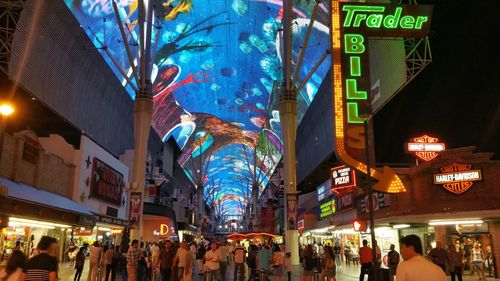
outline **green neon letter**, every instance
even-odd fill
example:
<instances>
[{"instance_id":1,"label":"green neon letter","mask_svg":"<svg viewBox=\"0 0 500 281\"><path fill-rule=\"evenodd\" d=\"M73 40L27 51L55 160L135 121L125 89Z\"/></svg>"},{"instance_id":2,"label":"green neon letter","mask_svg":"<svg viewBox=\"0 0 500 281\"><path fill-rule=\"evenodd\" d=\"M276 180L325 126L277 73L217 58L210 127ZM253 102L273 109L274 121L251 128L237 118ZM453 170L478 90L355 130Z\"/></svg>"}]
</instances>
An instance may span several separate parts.
<instances>
[{"instance_id":1,"label":"green neon letter","mask_svg":"<svg viewBox=\"0 0 500 281\"><path fill-rule=\"evenodd\" d=\"M365 91L358 91L357 88L357 81L354 79L346 79L346 89L347 99L359 99L357 100L363 99L367 99L367 92Z\"/></svg>"},{"instance_id":2,"label":"green neon letter","mask_svg":"<svg viewBox=\"0 0 500 281\"><path fill-rule=\"evenodd\" d=\"M345 42L345 52L347 53L351 53L360 54L365 52L364 39L363 35L357 34L345 34L344 38Z\"/></svg>"},{"instance_id":3,"label":"green neon letter","mask_svg":"<svg viewBox=\"0 0 500 281\"><path fill-rule=\"evenodd\" d=\"M343 11L347 11L347 14L344 21L343 26L346 27L350 27L353 21L354 16L356 12L366 12L370 13L377 12L384 12L386 7L382 6L360 6L348 5L344 5L342 9ZM366 14L365 17L366 19Z\"/></svg>"},{"instance_id":4,"label":"green neon letter","mask_svg":"<svg viewBox=\"0 0 500 281\"><path fill-rule=\"evenodd\" d=\"M424 23L428 21L428 17L426 16L418 16L415 24L415 29L421 29L423 24Z\"/></svg>"},{"instance_id":5,"label":"green neon letter","mask_svg":"<svg viewBox=\"0 0 500 281\"><path fill-rule=\"evenodd\" d=\"M350 72L351 76L361 76L361 61L359 56L351 56L350 59Z\"/></svg>"},{"instance_id":6,"label":"green neon letter","mask_svg":"<svg viewBox=\"0 0 500 281\"><path fill-rule=\"evenodd\" d=\"M348 123L363 123L364 121L364 119L360 117L359 116L357 103L351 102L349 103L347 103L347 115Z\"/></svg>"},{"instance_id":7,"label":"green neon letter","mask_svg":"<svg viewBox=\"0 0 500 281\"><path fill-rule=\"evenodd\" d=\"M378 28L380 27L382 23L383 15L381 14L373 14L367 17L366 23L367 27L372 28Z\"/></svg>"},{"instance_id":8,"label":"green neon letter","mask_svg":"<svg viewBox=\"0 0 500 281\"><path fill-rule=\"evenodd\" d=\"M362 24L360 23L367 18L367 15L365 14L357 14L356 13L355 18L353 26L356 27L358 27Z\"/></svg>"},{"instance_id":9,"label":"green neon letter","mask_svg":"<svg viewBox=\"0 0 500 281\"><path fill-rule=\"evenodd\" d=\"M402 8L401 7L397 7L395 10L395 11L394 15L389 15L384 18L383 23L384 27L389 28L397 28L400 17L402 12Z\"/></svg>"},{"instance_id":10,"label":"green neon letter","mask_svg":"<svg viewBox=\"0 0 500 281\"><path fill-rule=\"evenodd\" d=\"M414 27L415 18L411 16L405 16L403 17L402 17L400 22L401 28L406 29L413 29Z\"/></svg>"}]
</instances>

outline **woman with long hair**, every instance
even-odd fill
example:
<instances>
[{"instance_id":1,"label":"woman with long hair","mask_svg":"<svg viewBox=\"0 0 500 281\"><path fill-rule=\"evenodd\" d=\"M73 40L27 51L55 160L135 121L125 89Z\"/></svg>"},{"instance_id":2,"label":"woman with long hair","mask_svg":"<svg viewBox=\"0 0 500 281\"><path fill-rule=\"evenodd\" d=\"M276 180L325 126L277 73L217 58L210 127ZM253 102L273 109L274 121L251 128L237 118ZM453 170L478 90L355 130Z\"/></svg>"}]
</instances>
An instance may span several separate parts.
<instances>
[{"instance_id":1,"label":"woman with long hair","mask_svg":"<svg viewBox=\"0 0 500 281\"><path fill-rule=\"evenodd\" d=\"M303 270L302 276L301 277L301 281L311 281L314 273L314 254L313 250L312 245L308 244L304 249L302 254L303 258L302 264Z\"/></svg>"},{"instance_id":2,"label":"woman with long hair","mask_svg":"<svg viewBox=\"0 0 500 281\"><path fill-rule=\"evenodd\" d=\"M2 268L0 271L0 280L3 281L19 281L22 274L23 268L25 266L27 259L26 255L21 251L19 250L15 250L11 255L7 263L6 267Z\"/></svg>"},{"instance_id":3,"label":"woman with long hair","mask_svg":"<svg viewBox=\"0 0 500 281\"><path fill-rule=\"evenodd\" d=\"M481 249L478 243L475 243L474 247L472 251L473 263L474 270L478 273L479 280L485 280L484 261L483 251Z\"/></svg>"},{"instance_id":4,"label":"woman with long hair","mask_svg":"<svg viewBox=\"0 0 500 281\"><path fill-rule=\"evenodd\" d=\"M334 259L330 252L326 251L324 255L323 269L322 272L322 281L324 281L324 280L326 276L327 281L336 281L336 264Z\"/></svg>"},{"instance_id":5,"label":"woman with long hair","mask_svg":"<svg viewBox=\"0 0 500 281\"><path fill-rule=\"evenodd\" d=\"M80 247L75 257L75 266L76 272L74 277L74 281L79 281L81 277L85 261L84 247Z\"/></svg>"}]
</instances>

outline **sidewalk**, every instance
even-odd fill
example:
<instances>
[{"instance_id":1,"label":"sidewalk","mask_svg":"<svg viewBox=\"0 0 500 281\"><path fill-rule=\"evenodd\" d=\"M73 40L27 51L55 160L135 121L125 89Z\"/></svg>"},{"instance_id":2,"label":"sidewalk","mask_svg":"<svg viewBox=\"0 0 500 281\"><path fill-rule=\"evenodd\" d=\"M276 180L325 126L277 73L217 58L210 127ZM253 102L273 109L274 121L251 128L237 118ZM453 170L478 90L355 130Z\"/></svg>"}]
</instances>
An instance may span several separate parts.
<instances>
[{"instance_id":1,"label":"sidewalk","mask_svg":"<svg viewBox=\"0 0 500 281\"><path fill-rule=\"evenodd\" d=\"M360 266L345 266L345 265L337 269L337 281L358 281L359 279ZM60 281L73 281L75 270L73 267L69 267L69 263L62 263L59 265L60 277ZM300 266L294 266L292 270L292 281L299 281L302 270ZM228 265L226 275L226 281L233 281L233 274L234 266L232 263ZM466 271L463 277L463 281L474 281L478 280L477 275L470 275L468 271ZM87 281L88 273L88 260L87 258L84 268L80 281ZM199 272L196 265L192 280L193 281L202 281L201 275L196 274ZM489 281L500 281L500 279L495 279L492 277L485 277ZM123 281L120 277L115 281ZM244 280L248 280L248 276L246 276ZM286 275L284 280L286 281ZM364 278L367 280L367 277ZM102 280L104 281L104 277Z\"/></svg>"}]
</instances>

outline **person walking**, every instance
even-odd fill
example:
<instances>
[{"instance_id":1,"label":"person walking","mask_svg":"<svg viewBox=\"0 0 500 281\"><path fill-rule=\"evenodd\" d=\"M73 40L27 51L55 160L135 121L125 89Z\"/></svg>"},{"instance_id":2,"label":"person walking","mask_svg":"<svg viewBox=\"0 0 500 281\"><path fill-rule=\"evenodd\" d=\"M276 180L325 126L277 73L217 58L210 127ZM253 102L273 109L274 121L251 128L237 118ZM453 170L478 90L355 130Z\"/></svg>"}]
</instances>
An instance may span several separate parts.
<instances>
[{"instance_id":1,"label":"person walking","mask_svg":"<svg viewBox=\"0 0 500 281\"><path fill-rule=\"evenodd\" d=\"M226 243L220 243L220 244L217 250L219 255L220 261L219 260L220 266L220 270L221 280L224 281L226 280L226 272L228 256L228 252L227 247L225 244Z\"/></svg>"},{"instance_id":2,"label":"person walking","mask_svg":"<svg viewBox=\"0 0 500 281\"><path fill-rule=\"evenodd\" d=\"M184 273L185 270L188 271L187 265L187 261L188 255L190 256L191 255L189 249L186 242L184 240L180 245L174 258L173 265L176 266L177 270L177 280L182 280Z\"/></svg>"},{"instance_id":3,"label":"person walking","mask_svg":"<svg viewBox=\"0 0 500 281\"><path fill-rule=\"evenodd\" d=\"M139 248L139 241L135 239L131 242L131 245L127 252L126 257L127 261L127 265L128 281L137 281L137 277L138 263L141 257L141 251Z\"/></svg>"},{"instance_id":4,"label":"person walking","mask_svg":"<svg viewBox=\"0 0 500 281\"><path fill-rule=\"evenodd\" d=\"M216 243L212 243L211 246L211 250L206 252L205 257L205 262L206 270L210 272L208 273L213 275L213 281L220 281L220 262L219 264L220 259L219 255L217 251L217 247Z\"/></svg>"},{"instance_id":5,"label":"person walking","mask_svg":"<svg viewBox=\"0 0 500 281\"><path fill-rule=\"evenodd\" d=\"M284 267L287 273L287 281L291 281L291 253L287 252L289 253L286 253L284 261Z\"/></svg>"},{"instance_id":6,"label":"person walking","mask_svg":"<svg viewBox=\"0 0 500 281\"><path fill-rule=\"evenodd\" d=\"M89 270L87 280L89 281L93 281L97 280L100 281L98 278L98 271L101 264L101 260L103 251L98 242L96 241L95 241L92 246L89 247L90 256L89 261Z\"/></svg>"},{"instance_id":7,"label":"person walking","mask_svg":"<svg viewBox=\"0 0 500 281\"><path fill-rule=\"evenodd\" d=\"M390 245L390 250L388 253L388 259L389 275L390 281L394 281L394 276L396 275L397 267L400 261L400 256L398 252L396 251L395 250L395 245L393 244Z\"/></svg>"},{"instance_id":8,"label":"person walking","mask_svg":"<svg viewBox=\"0 0 500 281\"><path fill-rule=\"evenodd\" d=\"M171 279L172 270L174 257L175 257L175 253L172 247L172 244L170 240L166 240L168 241L165 241L164 246L160 252L159 260L160 266L160 270L162 278L162 281L170 281Z\"/></svg>"},{"instance_id":9,"label":"person walking","mask_svg":"<svg viewBox=\"0 0 500 281\"><path fill-rule=\"evenodd\" d=\"M74 281L80 281L80 280L82 273L84 267L85 261L84 247L80 247L80 248L77 252L76 256L75 257L75 265L76 273L75 271Z\"/></svg>"},{"instance_id":10,"label":"person walking","mask_svg":"<svg viewBox=\"0 0 500 281\"><path fill-rule=\"evenodd\" d=\"M284 281L284 259L285 257L282 246L281 246L274 250L275 251L272 257L272 266L273 276L275 277L275 281Z\"/></svg>"},{"instance_id":11,"label":"person walking","mask_svg":"<svg viewBox=\"0 0 500 281\"><path fill-rule=\"evenodd\" d=\"M244 264L246 260L246 252L243 246L241 244L240 246L240 241L238 240L235 247L233 252L234 266L234 281L243 281L244 277ZM238 280L238 273L240 278Z\"/></svg>"},{"instance_id":12,"label":"person walking","mask_svg":"<svg viewBox=\"0 0 500 281\"><path fill-rule=\"evenodd\" d=\"M446 266L447 252L442 248L442 244L441 240L436 242L436 247L431 250L428 255L428 256L432 261L434 263L440 267L442 268L443 272L447 273L446 272Z\"/></svg>"},{"instance_id":13,"label":"person walking","mask_svg":"<svg viewBox=\"0 0 500 281\"><path fill-rule=\"evenodd\" d=\"M8 260L6 266L0 269L0 280L5 281L19 281L23 275L23 269L26 265L27 259L26 255L20 250L13 251Z\"/></svg>"},{"instance_id":14,"label":"person walking","mask_svg":"<svg viewBox=\"0 0 500 281\"><path fill-rule=\"evenodd\" d=\"M342 264L341 261L341 247L338 242L336 242L333 248L333 251L335 256L336 266L340 268Z\"/></svg>"},{"instance_id":15,"label":"person walking","mask_svg":"<svg viewBox=\"0 0 500 281\"><path fill-rule=\"evenodd\" d=\"M458 280L458 281L462 281L463 263L463 255L456 250L455 246L451 244L450 246L449 244L449 250L447 258L447 263L449 271L451 277L451 281L455 281L457 276Z\"/></svg>"},{"instance_id":16,"label":"person walking","mask_svg":"<svg viewBox=\"0 0 500 281\"><path fill-rule=\"evenodd\" d=\"M113 258L115 255L115 249L113 245L111 245L104 253L103 264L104 262L104 268L103 272L105 272L105 281L108 281L109 277L110 274L113 268ZM116 269L115 267L115 271L116 273ZM114 281L114 279L111 280Z\"/></svg>"},{"instance_id":17,"label":"person walking","mask_svg":"<svg viewBox=\"0 0 500 281\"><path fill-rule=\"evenodd\" d=\"M20 279L22 281L56 281L58 278L57 274L58 268L58 263L56 258L50 254L54 252L54 248L57 249L57 240L51 237L47 236L42 236L37 246L38 254L30 259L29 260L24 268L23 274Z\"/></svg>"},{"instance_id":18,"label":"person walking","mask_svg":"<svg viewBox=\"0 0 500 281\"><path fill-rule=\"evenodd\" d=\"M336 281L336 263L333 258L330 252L325 252L324 255L324 260L322 264L323 266L321 275L323 280L327 279L327 281Z\"/></svg>"},{"instance_id":19,"label":"person walking","mask_svg":"<svg viewBox=\"0 0 500 281\"><path fill-rule=\"evenodd\" d=\"M421 281L426 280L439 281L443 281L447 280L444 272L441 267L431 262L423 256L422 245L420 238L415 235L408 235L400 239L401 250L401 254L404 260L398 265L396 273L396 281Z\"/></svg>"},{"instance_id":20,"label":"person walking","mask_svg":"<svg viewBox=\"0 0 500 281\"><path fill-rule=\"evenodd\" d=\"M361 267L359 280L362 281L364 280L364 276L368 273L368 279L369 281L373 279L372 264L373 260L372 255L372 250L368 245L368 241L365 239L362 241L363 247L360 248L359 252Z\"/></svg>"},{"instance_id":21,"label":"person walking","mask_svg":"<svg viewBox=\"0 0 500 281\"><path fill-rule=\"evenodd\" d=\"M204 271L204 259L206 252L205 245L202 243L200 243L197 250L196 257L198 264L199 271L199 275L203 275Z\"/></svg>"},{"instance_id":22,"label":"person walking","mask_svg":"<svg viewBox=\"0 0 500 281\"><path fill-rule=\"evenodd\" d=\"M303 259L302 264L303 270L301 278L301 281L311 281L312 279L314 267L314 253L312 245L308 244L304 249L302 253Z\"/></svg>"},{"instance_id":23,"label":"person walking","mask_svg":"<svg viewBox=\"0 0 500 281\"><path fill-rule=\"evenodd\" d=\"M478 273L479 281L483 281L487 279L485 279L484 262L484 256L479 244L476 242L472 251L472 258L473 266L474 270Z\"/></svg>"}]
</instances>

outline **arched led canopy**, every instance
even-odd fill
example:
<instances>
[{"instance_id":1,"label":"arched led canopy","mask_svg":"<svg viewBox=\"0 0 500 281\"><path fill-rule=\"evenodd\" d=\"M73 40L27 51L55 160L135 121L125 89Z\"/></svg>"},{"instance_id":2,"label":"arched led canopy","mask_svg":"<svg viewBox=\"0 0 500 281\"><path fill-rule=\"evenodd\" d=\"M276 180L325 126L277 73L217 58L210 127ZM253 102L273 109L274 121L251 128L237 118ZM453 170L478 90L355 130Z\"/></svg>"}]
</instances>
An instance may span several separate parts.
<instances>
[{"instance_id":1,"label":"arched led canopy","mask_svg":"<svg viewBox=\"0 0 500 281\"><path fill-rule=\"evenodd\" d=\"M248 203L244 195L250 187L244 178L269 177L281 157L282 146L276 86L281 84L282 72L280 35L282 12L281 1L271 0L154 0L154 16L152 42L155 49L152 59L154 65L152 74L154 101L153 127L163 139L173 136L184 151L180 161L184 168L190 171L193 182L197 171L205 172L198 181L206 186L205 196L209 205L214 199L208 194L219 183L223 183L223 199L214 200L231 215L237 215L241 210L241 201ZM133 99L135 95L121 73L131 74L131 68L113 9L111 0L65 0L66 3L129 93ZM304 78L314 65L329 47L328 10L322 2L298 78ZM126 40L133 54L138 54L137 34L138 4L136 0L116 0L120 17L125 24ZM314 1L294 1L294 26L293 59L297 61ZM317 70L299 94L298 101L299 120L313 99L330 66L328 58ZM261 182L260 190L267 183L266 179ZM259 175L253 172L259 170Z\"/></svg>"}]
</instances>

